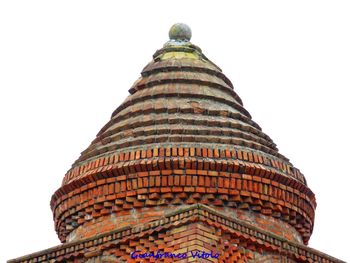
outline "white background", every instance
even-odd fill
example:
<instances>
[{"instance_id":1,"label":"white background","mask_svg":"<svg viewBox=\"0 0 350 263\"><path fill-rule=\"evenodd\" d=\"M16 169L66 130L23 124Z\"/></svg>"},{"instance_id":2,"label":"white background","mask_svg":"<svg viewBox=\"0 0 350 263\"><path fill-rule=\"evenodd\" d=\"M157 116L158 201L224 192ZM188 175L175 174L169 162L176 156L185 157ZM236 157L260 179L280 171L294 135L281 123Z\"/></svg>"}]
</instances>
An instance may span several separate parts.
<instances>
[{"instance_id":1,"label":"white background","mask_svg":"<svg viewBox=\"0 0 350 263\"><path fill-rule=\"evenodd\" d=\"M185 22L191 26L193 34L192 43L201 47L203 51L231 80L253 118L277 144L281 153L290 158L291 162L303 172L318 201L314 231L310 246L344 260L349 260L349 162L349 148L350 30L350 10L348 1L260 1L97 1L0 1L0 162L1 166L0 217L0 262L60 244L54 229L49 203L52 194L60 185L65 173L94 138L98 131L109 119L112 112L128 95L127 91L138 77L141 70L151 59L154 52L168 40L168 28L175 22Z\"/></svg>"}]
</instances>

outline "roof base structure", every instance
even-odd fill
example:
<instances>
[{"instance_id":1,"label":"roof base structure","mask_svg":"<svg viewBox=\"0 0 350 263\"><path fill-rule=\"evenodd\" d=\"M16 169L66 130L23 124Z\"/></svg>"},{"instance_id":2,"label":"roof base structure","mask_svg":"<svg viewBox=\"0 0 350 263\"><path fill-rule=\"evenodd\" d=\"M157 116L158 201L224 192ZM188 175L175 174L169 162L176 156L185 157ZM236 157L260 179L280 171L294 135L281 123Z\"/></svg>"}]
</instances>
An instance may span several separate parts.
<instances>
[{"instance_id":1,"label":"roof base structure","mask_svg":"<svg viewBox=\"0 0 350 263\"><path fill-rule=\"evenodd\" d=\"M110 120L100 131L90 145L73 164L64 177L61 187L53 195L51 201L55 228L62 245L7 261L11 263L54 262L194 262L283 262L287 263L304 262L344 262L307 246L313 229L316 204L315 195L307 185L304 175L284 156L280 154L275 144L252 119L230 81L215 64L205 57L200 48L189 42L192 34L188 25L176 24L169 31L170 40L153 55L153 60L141 71L141 76L129 90L130 95L113 113Z\"/></svg>"},{"instance_id":2,"label":"roof base structure","mask_svg":"<svg viewBox=\"0 0 350 263\"><path fill-rule=\"evenodd\" d=\"M141 224L123 227L93 237L71 242L9 261L10 263L19 262L171 262L175 261L182 262L292 262L344 262L319 251L297 243L250 224L246 221L229 216L206 205L200 204L194 204L177 208L156 220Z\"/></svg>"}]
</instances>

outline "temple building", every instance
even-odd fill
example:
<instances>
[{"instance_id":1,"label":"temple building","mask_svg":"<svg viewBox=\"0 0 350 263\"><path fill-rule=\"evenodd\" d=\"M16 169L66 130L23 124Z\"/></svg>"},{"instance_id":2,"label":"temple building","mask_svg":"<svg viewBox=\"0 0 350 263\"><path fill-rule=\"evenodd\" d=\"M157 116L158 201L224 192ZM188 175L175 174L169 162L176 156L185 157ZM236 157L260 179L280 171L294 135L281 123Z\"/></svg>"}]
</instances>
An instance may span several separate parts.
<instances>
[{"instance_id":1,"label":"temple building","mask_svg":"<svg viewBox=\"0 0 350 263\"><path fill-rule=\"evenodd\" d=\"M191 30L186 24L175 24L169 31L170 40L153 55L153 59L143 69L140 77L129 89L130 95L114 111L109 122L105 124L90 145L73 164L64 177L61 187L52 195L51 205L56 233L63 244L12 260L8 262L216 262L319 262L326 263L342 261L307 246L313 230L316 204L315 195L307 185L304 175L284 156L279 152L274 142L252 119L230 81L217 66L204 55L199 47L190 42Z\"/></svg>"}]
</instances>

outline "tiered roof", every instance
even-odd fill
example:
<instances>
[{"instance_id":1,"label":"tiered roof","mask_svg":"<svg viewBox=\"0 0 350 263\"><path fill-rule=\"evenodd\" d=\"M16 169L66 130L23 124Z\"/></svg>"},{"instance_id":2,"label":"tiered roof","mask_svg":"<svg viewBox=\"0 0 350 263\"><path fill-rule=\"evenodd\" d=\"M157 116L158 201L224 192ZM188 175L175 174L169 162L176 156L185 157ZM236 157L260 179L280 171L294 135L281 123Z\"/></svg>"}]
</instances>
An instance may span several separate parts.
<instances>
[{"instance_id":1,"label":"tiered roof","mask_svg":"<svg viewBox=\"0 0 350 263\"><path fill-rule=\"evenodd\" d=\"M190 43L191 31L186 25L177 24L170 31L170 40L154 54L152 61L142 70L141 76L129 90L130 94L126 99L113 113L110 120L101 130L91 144L74 163L63 179L62 185L52 196L51 204L57 233L64 245L21 258L12 262L25 262L35 258L36 262L51 260L59 262L81 258L87 258L110 254L119 260L130 260L130 250L138 248L149 250L190 251L193 245L198 249L218 248L225 256L222 262L232 262L239 258L244 262L254 259L266 257L286 258L302 262L342 262L331 257L306 247L313 228L316 203L314 194L308 187L304 176L280 153L271 138L266 135L244 107L241 98L237 95L231 82L214 63L203 54L200 48ZM197 234L199 239L194 243L189 241Z\"/></svg>"}]
</instances>

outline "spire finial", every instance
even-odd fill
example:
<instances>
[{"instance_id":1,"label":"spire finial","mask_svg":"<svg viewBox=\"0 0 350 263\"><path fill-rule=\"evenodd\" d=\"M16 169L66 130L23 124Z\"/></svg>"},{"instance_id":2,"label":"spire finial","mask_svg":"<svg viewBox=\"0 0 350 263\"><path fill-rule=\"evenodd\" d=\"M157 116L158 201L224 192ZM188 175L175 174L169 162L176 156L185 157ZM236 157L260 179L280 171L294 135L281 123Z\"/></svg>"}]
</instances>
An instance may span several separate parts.
<instances>
[{"instance_id":1,"label":"spire finial","mask_svg":"<svg viewBox=\"0 0 350 263\"><path fill-rule=\"evenodd\" d=\"M170 40L181 41L190 41L192 34L191 30L189 26L183 23L176 23L170 28L169 32L169 36Z\"/></svg>"}]
</instances>

